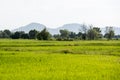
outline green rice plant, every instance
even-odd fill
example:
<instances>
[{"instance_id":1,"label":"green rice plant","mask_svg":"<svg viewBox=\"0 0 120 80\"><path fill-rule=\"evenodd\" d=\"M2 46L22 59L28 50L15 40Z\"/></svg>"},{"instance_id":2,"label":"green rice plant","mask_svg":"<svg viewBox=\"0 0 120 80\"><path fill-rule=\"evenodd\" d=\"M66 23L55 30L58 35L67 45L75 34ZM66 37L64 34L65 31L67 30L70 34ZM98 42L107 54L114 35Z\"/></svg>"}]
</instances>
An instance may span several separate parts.
<instances>
[{"instance_id":1,"label":"green rice plant","mask_svg":"<svg viewBox=\"0 0 120 80\"><path fill-rule=\"evenodd\" d=\"M120 41L72 41L47 41L27 40L16 40L0 39L0 80L119 80L120 78Z\"/></svg>"}]
</instances>

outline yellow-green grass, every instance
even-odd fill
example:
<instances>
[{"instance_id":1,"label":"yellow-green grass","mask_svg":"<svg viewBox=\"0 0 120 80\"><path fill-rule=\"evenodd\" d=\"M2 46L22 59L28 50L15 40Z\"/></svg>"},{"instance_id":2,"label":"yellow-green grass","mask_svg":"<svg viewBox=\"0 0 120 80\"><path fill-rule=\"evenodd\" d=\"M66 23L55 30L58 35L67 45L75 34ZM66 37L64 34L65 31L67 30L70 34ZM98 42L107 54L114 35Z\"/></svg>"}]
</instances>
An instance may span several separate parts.
<instances>
[{"instance_id":1,"label":"yellow-green grass","mask_svg":"<svg viewBox=\"0 0 120 80\"><path fill-rule=\"evenodd\" d=\"M120 80L120 41L59 41L48 41L28 40L11 40L4 39L0 40L0 80Z\"/></svg>"}]
</instances>

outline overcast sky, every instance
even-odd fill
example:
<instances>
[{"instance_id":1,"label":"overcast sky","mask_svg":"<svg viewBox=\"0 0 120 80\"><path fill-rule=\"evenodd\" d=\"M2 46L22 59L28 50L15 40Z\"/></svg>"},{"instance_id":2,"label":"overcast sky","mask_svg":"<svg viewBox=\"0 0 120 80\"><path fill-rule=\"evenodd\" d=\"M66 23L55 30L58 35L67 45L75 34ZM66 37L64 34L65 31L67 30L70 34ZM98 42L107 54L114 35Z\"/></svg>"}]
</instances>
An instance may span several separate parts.
<instances>
[{"instance_id":1,"label":"overcast sky","mask_svg":"<svg viewBox=\"0 0 120 80\"><path fill-rule=\"evenodd\" d=\"M71 23L81 23L92 24L99 27L109 26L109 25L113 26L117 26L120 27L120 0L0 0L0 29L6 29L6 28L10 29L14 29L18 27L26 25L32 22L35 22L40 23L52 28L58 27L64 25L62 24Z\"/></svg>"}]
</instances>

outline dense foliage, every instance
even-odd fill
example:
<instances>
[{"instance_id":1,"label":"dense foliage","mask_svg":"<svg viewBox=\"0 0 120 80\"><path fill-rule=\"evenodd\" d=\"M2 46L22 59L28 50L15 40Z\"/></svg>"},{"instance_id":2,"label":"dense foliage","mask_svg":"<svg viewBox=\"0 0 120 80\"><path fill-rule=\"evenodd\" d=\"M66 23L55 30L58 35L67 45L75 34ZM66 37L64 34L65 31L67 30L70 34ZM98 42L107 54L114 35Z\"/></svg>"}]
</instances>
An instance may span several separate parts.
<instances>
[{"instance_id":1,"label":"dense foliage","mask_svg":"<svg viewBox=\"0 0 120 80\"><path fill-rule=\"evenodd\" d=\"M44 40L48 40L52 39L61 41L62 40L69 40L67 41L71 40L69 41L74 40L94 40L105 39L105 38L109 40L113 39L114 38L118 39L119 37L119 35L115 35L113 28L114 27L108 26L110 27L106 27L105 33L104 36L101 32L100 28L98 27L93 27L92 25L88 26L87 27L84 23L79 31L79 33L74 33L76 32L69 31L65 29L63 29L59 31L61 33L59 34L51 35L47 30L46 28L41 31L34 30L30 30L29 33L25 33L24 31L20 31L12 32L9 30L0 31L0 38L5 38L20 39L33 39Z\"/></svg>"}]
</instances>

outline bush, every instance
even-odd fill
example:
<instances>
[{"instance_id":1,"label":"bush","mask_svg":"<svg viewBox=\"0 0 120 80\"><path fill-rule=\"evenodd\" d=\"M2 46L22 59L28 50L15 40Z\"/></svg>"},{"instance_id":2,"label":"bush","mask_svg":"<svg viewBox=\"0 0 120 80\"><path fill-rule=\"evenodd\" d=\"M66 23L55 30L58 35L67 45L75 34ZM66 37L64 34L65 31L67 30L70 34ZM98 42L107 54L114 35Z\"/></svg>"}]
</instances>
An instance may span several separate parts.
<instances>
[{"instance_id":1,"label":"bush","mask_svg":"<svg viewBox=\"0 0 120 80\"><path fill-rule=\"evenodd\" d=\"M66 54L70 53L74 53L70 50L66 49L64 50L61 51L61 52Z\"/></svg>"}]
</instances>

